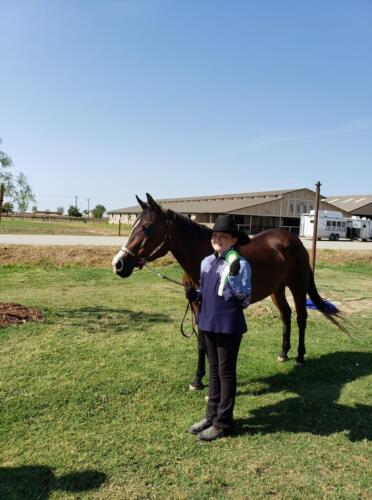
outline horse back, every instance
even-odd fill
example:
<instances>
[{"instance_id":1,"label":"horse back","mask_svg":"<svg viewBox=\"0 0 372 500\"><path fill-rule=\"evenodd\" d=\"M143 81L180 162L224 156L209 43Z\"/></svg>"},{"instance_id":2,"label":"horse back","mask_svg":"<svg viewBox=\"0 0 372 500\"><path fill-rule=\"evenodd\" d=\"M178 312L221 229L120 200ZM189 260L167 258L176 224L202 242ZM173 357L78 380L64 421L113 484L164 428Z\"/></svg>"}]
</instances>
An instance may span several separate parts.
<instances>
[{"instance_id":1,"label":"horse back","mask_svg":"<svg viewBox=\"0 0 372 500\"><path fill-rule=\"evenodd\" d=\"M275 229L262 232L251 238L250 242L246 245L239 247L239 253L248 260L252 269L252 303L256 302L270 295L277 290L284 284L288 284L292 282L299 265L308 268L308 254L299 238L285 230Z\"/></svg>"}]
</instances>

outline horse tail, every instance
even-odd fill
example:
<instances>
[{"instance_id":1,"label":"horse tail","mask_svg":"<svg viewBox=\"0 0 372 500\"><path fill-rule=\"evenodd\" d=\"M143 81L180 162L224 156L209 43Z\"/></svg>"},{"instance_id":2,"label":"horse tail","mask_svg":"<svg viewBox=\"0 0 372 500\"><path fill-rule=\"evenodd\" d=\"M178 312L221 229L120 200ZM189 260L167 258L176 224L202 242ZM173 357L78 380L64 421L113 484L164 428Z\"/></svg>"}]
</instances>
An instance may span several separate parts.
<instances>
[{"instance_id":1,"label":"horse tail","mask_svg":"<svg viewBox=\"0 0 372 500\"><path fill-rule=\"evenodd\" d=\"M319 294L315 284L314 275L312 269L310 269L309 277L308 288L307 292L310 298L320 312L330 321L336 326L350 337L350 334L347 330L334 316L335 314L337 318L337 316L340 312L338 308L329 302L324 300Z\"/></svg>"}]
</instances>

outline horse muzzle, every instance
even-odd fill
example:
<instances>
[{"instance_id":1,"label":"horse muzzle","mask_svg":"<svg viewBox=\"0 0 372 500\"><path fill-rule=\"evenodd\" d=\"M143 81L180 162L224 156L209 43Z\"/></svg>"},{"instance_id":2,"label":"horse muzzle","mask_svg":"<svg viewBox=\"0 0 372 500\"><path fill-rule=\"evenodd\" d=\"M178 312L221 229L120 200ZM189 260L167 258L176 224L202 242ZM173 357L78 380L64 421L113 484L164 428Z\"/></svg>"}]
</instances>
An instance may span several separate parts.
<instances>
[{"instance_id":1,"label":"horse muzzle","mask_svg":"<svg viewBox=\"0 0 372 500\"><path fill-rule=\"evenodd\" d=\"M117 255L113 259L112 261L113 273L123 278L127 278L131 275L136 264L135 259L122 250L120 250Z\"/></svg>"}]
</instances>

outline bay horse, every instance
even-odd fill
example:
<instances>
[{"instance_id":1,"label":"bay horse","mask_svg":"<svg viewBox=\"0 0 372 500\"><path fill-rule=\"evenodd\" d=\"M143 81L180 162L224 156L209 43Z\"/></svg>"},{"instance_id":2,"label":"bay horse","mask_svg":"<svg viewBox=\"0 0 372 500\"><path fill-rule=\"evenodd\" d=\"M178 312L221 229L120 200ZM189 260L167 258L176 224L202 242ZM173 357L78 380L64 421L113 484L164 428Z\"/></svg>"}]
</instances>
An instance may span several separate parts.
<instances>
[{"instance_id":1,"label":"bay horse","mask_svg":"<svg viewBox=\"0 0 372 500\"><path fill-rule=\"evenodd\" d=\"M299 367L304 364L305 346L305 332L307 320L306 298L307 293L315 305L325 316L338 326L338 322L331 317L327 304L318 293L309 261L309 254L298 237L285 230L274 229L263 231L250 239L249 243L239 247L238 252L249 261L252 269L252 289L251 304L270 296L278 309L283 325L282 348L278 356L278 361L286 361L290 350L291 320L291 309L286 299L285 288L289 288L293 296L297 317L299 336L296 363ZM202 259L213 252L211 241L212 230L170 209L165 210L147 193L147 203L136 196L137 200L142 209L134 224L127 242L114 257L112 262L114 273L123 278L129 277L135 267L142 268L145 264L165 255L170 251L196 287L199 282L200 266ZM194 384L199 384L205 373L205 353L199 336L198 349L199 355L197 373Z\"/></svg>"}]
</instances>

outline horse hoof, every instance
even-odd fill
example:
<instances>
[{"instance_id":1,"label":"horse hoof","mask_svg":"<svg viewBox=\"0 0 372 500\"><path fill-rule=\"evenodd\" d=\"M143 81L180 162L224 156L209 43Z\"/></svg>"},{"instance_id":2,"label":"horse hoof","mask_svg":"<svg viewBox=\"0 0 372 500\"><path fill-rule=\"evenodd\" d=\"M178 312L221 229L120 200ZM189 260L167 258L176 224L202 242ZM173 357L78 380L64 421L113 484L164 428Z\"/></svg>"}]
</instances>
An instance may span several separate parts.
<instances>
[{"instance_id":1,"label":"horse hoof","mask_svg":"<svg viewBox=\"0 0 372 500\"><path fill-rule=\"evenodd\" d=\"M280 362L284 362L288 361L289 358L287 356L279 355L278 354L277 361Z\"/></svg>"},{"instance_id":2,"label":"horse hoof","mask_svg":"<svg viewBox=\"0 0 372 500\"><path fill-rule=\"evenodd\" d=\"M202 390L204 389L204 385L201 383L193 383L189 385L189 390L193 391Z\"/></svg>"},{"instance_id":3,"label":"horse hoof","mask_svg":"<svg viewBox=\"0 0 372 500\"><path fill-rule=\"evenodd\" d=\"M305 366L305 363L303 362L296 361L295 366L300 368Z\"/></svg>"}]
</instances>

